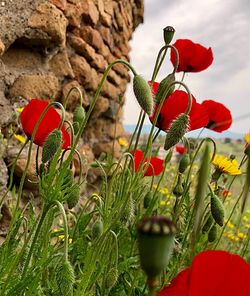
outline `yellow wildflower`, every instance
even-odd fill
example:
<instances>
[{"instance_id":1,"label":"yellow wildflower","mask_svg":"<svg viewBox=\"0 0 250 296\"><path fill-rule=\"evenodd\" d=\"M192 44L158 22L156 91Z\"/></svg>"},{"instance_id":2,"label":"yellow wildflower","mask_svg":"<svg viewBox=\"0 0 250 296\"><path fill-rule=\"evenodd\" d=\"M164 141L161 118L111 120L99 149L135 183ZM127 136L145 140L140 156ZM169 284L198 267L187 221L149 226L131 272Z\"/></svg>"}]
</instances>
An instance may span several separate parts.
<instances>
[{"instance_id":1,"label":"yellow wildflower","mask_svg":"<svg viewBox=\"0 0 250 296\"><path fill-rule=\"evenodd\" d=\"M14 137L19 141L24 144L26 141L26 140L22 135L14 134Z\"/></svg>"},{"instance_id":2,"label":"yellow wildflower","mask_svg":"<svg viewBox=\"0 0 250 296\"><path fill-rule=\"evenodd\" d=\"M16 110L20 113L23 111L24 107L19 107L21 108L16 108Z\"/></svg>"},{"instance_id":3,"label":"yellow wildflower","mask_svg":"<svg viewBox=\"0 0 250 296\"><path fill-rule=\"evenodd\" d=\"M235 227L229 220L227 224L226 224L228 228L234 229L233 228Z\"/></svg>"},{"instance_id":4,"label":"yellow wildflower","mask_svg":"<svg viewBox=\"0 0 250 296\"><path fill-rule=\"evenodd\" d=\"M249 220L250 219L246 216L243 216L242 220L245 222L248 222Z\"/></svg>"},{"instance_id":5,"label":"yellow wildflower","mask_svg":"<svg viewBox=\"0 0 250 296\"><path fill-rule=\"evenodd\" d=\"M231 175L240 175L241 173L240 168L239 170L239 165L236 159L233 159L233 160L222 155L218 155L216 154L212 162L212 163L219 172L224 173Z\"/></svg>"},{"instance_id":6,"label":"yellow wildflower","mask_svg":"<svg viewBox=\"0 0 250 296\"><path fill-rule=\"evenodd\" d=\"M250 214L250 210L249 208L246 212L249 214Z\"/></svg>"},{"instance_id":7,"label":"yellow wildflower","mask_svg":"<svg viewBox=\"0 0 250 296\"><path fill-rule=\"evenodd\" d=\"M238 232L237 236L241 239L245 239L247 236L247 235L241 232Z\"/></svg>"},{"instance_id":8,"label":"yellow wildflower","mask_svg":"<svg viewBox=\"0 0 250 296\"><path fill-rule=\"evenodd\" d=\"M128 143L126 138L122 137L121 136L118 140L118 141L120 145L121 146L126 148L127 146L128 148Z\"/></svg>"},{"instance_id":9,"label":"yellow wildflower","mask_svg":"<svg viewBox=\"0 0 250 296\"><path fill-rule=\"evenodd\" d=\"M160 205L162 206L166 206L170 205L170 201L160 201Z\"/></svg>"},{"instance_id":10,"label":"yellow wildflower","mask_svg":"<svg viewBox=\"0 0 250 296\"><path fill-rule=\"evenodd\" d=\"M250 144L250 132L245 135L245 139L246 143Z\"/></svg>"},{"instance_id":11,"label":"yellow wildflower","mask_svg":"<svg viewBox=\"0 0 250 296\"><path fill-rule=\"evenodd\" d=\"M250 224L245 224L245 227L249 229L250 229Z\"/></svg>"}]
</instances>

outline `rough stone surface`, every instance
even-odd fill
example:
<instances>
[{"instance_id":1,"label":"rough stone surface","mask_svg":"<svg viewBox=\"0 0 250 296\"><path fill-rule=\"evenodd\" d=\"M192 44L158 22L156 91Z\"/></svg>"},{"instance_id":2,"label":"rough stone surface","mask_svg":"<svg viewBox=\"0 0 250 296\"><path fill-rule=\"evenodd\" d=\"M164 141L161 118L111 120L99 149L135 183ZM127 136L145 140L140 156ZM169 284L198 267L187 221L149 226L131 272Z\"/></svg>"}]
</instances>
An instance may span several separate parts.
<instances>
[{"instance_id":1,"label":"rough stone surface","mask_svg":"<svg viewBox=\"0 0 250 296\"><path fill-rule=\"evenodd\" d=\"M58 52L49 62L50 67L56 76L61 77L67 77L74 78L74 73L69 60L68 55L66 50L61 50L63 51Z\"/></svg>"},{"instance_id":2,"label":"rough stone surface","mask_svg":"<svg viewBox=\"0 0 250 296\"><path fill-rule=\"evenodd\" d=\"M50 100L54 101L59 98L60 91L60 87L58 79L55 76L51 75L24 75L17 78L10 90L10 96L20 96L25 98L28 100L35 98Z\"/></svg>"}]
</instances>

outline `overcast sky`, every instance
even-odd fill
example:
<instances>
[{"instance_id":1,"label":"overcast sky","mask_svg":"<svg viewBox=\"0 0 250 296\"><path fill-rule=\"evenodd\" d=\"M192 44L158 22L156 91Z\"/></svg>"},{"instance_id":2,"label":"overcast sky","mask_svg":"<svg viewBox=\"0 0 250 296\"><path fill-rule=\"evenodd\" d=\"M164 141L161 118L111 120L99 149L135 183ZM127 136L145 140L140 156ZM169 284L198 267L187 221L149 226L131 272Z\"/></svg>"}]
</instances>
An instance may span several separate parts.
<instances>
[{"instance_id":1,"label":"overcast sky","mask_svg":"<svg viewBox=\"0 0 250 296\"><path fill-rule=\"evenodd\" d=\"M162 29L169 25L173 26L176 31L173 42L177 39L191 39L194 43L199 43L206 47L211 47L214 55L214 60L212 65L206 70L199 73L192 73L186 74L184 82L188 85L195 98L200 102L206 99L212 99L225 104L231 111L233 116L234 122L230 129L231 131L244 133L250 130L250 0L145 0L145 10L144 23L139 26L134 33L133 38L130 44L132 48L130 55L132 64L138 72L143 75L145 79L149 80L151 76L155 60L160 47L164 45L162 34ZM124 124L133 124L137 122L138 115L140 110L132 92L131 85L129 85L126 96L126 104L124 114ZM169 61L169 56L163 64L162 69L157 79L160 80L172 71L172 65ZM249 113L243 120L238 118ZM177 79L181 77L181 74L177 73Z\"/></svg>"}]
</instances>

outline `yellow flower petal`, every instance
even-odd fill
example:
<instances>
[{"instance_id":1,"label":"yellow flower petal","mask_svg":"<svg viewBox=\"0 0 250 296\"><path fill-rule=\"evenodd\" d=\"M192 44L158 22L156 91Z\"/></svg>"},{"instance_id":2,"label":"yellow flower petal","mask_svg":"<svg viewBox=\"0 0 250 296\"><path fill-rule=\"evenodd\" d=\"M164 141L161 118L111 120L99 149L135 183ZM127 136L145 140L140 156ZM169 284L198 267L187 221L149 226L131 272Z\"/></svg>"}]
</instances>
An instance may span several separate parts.
<instances>
[{"instance_id":1,"label":"yellow flower petal","mask_svg":"<svg viewBox=\"0 0 250 296\"><path fill-rule=\"evenodd\" d=\"M16 110L20 113L23 111L24 107L19 107L21 108L16 108Z\"/></svg>"},{"instance_id":2,"label":"yellow flower petal","mask_svg":"<svg viewBox=\"0 0 250 296\"><path fill-rule=\"evenodd\" d=\"M26 141L26 140L23 136L15 134L14 133L14 137L19 141L24 144Z\"/></svg>"}]
</instances>

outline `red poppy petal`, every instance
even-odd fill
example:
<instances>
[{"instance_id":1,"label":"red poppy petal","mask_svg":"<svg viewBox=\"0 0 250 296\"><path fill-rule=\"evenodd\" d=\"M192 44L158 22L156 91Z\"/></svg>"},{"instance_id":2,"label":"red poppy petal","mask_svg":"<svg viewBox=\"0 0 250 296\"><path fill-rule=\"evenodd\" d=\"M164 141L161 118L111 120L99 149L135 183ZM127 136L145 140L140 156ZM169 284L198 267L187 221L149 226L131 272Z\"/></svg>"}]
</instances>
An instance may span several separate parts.
<instances>
[{"instance_id":1,"label":"red poppy petal","mask_svg":"<svg viewBox=\"0 0 250 296\"><path fill-rule=\"evenodd\" d=\"M164 160L161 159L157 157L152 156L150 159L150 164L147 169L145 173L143 174L146 176L156 176L162 173L164 169L163 163L164 165Z\"/></svg>"},{"instance_id":2,"label":"red poppy petal","mask_svg":"<svg viewBox=\"0 0 250 296\"><path fill-rule=\"evenodd\" d=\"M207 110L209 117L209 124L208 122L207 128L219 132L226 130L231 127L232 121L232 116L230 110L221 103L211 100L204 100L201 105Z\"/></svg>"},{"instance_id":3,"label":"red poppy petal","mask_svg":"<svg viewBox=\"0 0 250 296\"><path fill-rule=\"evenodd\" d=\"M223 251L213 250L205 251L197 255L194 259L190 268L183 271L173 280L171 284L163 289L157 296L224 296L247 295L250 295L250 265L245 262L240 256Z\"/></svg>"},{"instance_id":4,"label":"red poppy petal","mask_svg":"<svg viewBox=\"0 0 250 296\"><path fill-rule=\"evenodd\" d=\"M179 154L183 154L187 152L187 148L186 150L185 146L181 145L176 145L175 149L177 153L178 151Z\"/></svg>"},{"instance_id":5,"label":"red poppy petal","mask_svg":"<svg viewBox=\"0 0 250 296\"><path fill-rule=\"evenodd\" d=\"M140 150L136 149L135 153L133 150L131 153L133 156L134 154L134 168L135 172L137 172L139 168L141 161L142 163L143 156L143 152Z\"/></svg>"},{"instance_id":6,"label":"red poppy petal","mask_svg":"<svg viewBox=\"0 0 250 296\"><path fill-rule=\"evenodd\" d=\"M187 296L188 285L189 277L189 273L190 269L188 267L181 272L172 280L171 284L163 288L157 295L158 296Z\"/></svg>"},{"instance_id":7,"label":"red poppy petal","mask_svg":"<svg viewBox=\"0 0 250 296\"><path fill-rule=\"evenodd\" d=\"M193 105L189 114L190 118L190 122L189 124L190 126L189 131L198 129L204 127L208 124L209 120L208 114L205 108L200 104L195 101L194 103L193 101Z\"/></svg>"},{"instance_id":8,"label":"red poppy petal","mask_svg":"<svg viewBox=\"0 0 250 296\"><path fill-rule=\"evenodd\" d=\"M185 39L179 39L172 45L175 46L178 51L179 55L179 64L177 70L177 72L183 71L186 72L198 72L202 71L206 69L212 64L213 60L213 54L211 48L208 48L208 49L201 45L197 43L192 42L191 40ZM173 65L175 65L176 59L175 55L173 50L171 49L170 59Z\"/></svg>"}]
</instances>

